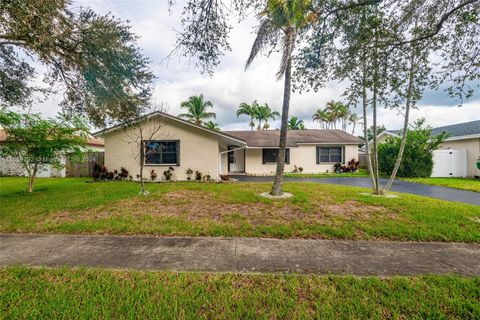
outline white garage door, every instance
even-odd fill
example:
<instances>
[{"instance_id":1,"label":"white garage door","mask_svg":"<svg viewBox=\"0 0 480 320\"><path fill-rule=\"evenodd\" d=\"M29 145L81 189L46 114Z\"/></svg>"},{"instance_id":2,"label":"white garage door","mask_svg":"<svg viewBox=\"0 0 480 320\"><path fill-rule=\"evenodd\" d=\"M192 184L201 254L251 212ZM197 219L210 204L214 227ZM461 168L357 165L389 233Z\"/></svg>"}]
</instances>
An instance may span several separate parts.
<instances>
[{"instance_id":1,"label":"white garage door","mask_svg":"<svg viewBox=\"0 0 480 320\"><path fill-rule=\"evenodd\" d=\"M433 153L433 160L434 164L431 177L467 177L467 150L434 150Z\"/></svg>"}]
</instances>

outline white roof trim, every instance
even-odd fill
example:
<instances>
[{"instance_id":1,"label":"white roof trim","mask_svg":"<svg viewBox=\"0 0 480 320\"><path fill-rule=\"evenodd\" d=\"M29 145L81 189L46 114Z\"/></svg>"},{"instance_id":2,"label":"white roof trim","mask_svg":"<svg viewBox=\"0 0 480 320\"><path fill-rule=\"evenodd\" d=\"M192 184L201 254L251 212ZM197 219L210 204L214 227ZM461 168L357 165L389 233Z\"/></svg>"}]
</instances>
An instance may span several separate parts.
<instances>
[{"instance_id":1,"label":"white roof trim","mask_svg":"<svg viewBox=\"0 0 480 320\"><path fill-rule=\"evenodd\" d=\"M470 135L456 136L445 139L445 142L449 141L464 140L469 139L480 138L480 134L474 134Z\"/></svg>"}]
</instances>

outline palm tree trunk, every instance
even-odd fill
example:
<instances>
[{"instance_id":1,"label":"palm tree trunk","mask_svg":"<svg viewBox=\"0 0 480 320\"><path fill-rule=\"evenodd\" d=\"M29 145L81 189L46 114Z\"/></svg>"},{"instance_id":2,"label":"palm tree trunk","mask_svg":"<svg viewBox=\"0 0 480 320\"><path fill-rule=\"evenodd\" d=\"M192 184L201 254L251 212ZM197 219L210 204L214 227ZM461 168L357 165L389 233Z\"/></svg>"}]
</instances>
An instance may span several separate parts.
<instances>
[{"instance_id":1,"label":"palm tree trunk","mask_svg":"<svg viewBox=\"0 0 480 320\"><path fill-rule=\"evenodd\" d=\"M412 96L414 76L415 70L415 59L414 48L411 49L410 64L409 75L407 92L406 105L405 116L402 134L402 139L400 145L399 152L397 156L396 162L389 179L383 191L384 193L388 192L392 185L394 181L402 160L403 155L406 143L408 128L410 109L412 102L411 96Z\"/></svg>"},{"instance_id":2,"label":"palm tree trunk","mask_svg":"<svg viewBox=\"0 0 480 320\"><path fill-rule=\"evenodd\" d=\"M277 162L276 173L273 185L270 194L276 196L283 194L282 184L283 180L284 168L285 164L286 144L287 139L288 117L290 100L291 90L291 51L288 58L287 65L285 70L284 93L282 111L280 134L278 157Z\"/></svg>"}]
</instances>

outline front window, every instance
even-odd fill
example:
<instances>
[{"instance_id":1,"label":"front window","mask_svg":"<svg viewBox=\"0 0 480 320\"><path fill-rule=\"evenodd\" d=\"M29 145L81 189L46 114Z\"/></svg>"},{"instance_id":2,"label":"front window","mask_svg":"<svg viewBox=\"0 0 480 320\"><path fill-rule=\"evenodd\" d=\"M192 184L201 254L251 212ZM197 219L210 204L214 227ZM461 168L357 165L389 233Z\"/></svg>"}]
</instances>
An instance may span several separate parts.
<instances>
[{"instance_id":1,"label":"front window","mask_svg":"<svg viewBox=\"0 0 480 320\"><path fill-rule=\"evenodd\" d=\"M343 161L343 148L341 147L317 147L317 164L322 163L342 163Z\"/></svg>"},{"instance_id":2,"label":"front window","mask_svg":"<svg viewBox=\"0 0 480 320\"><path fill-rule=\"evenodd\" d=\"M263 164L276 163L278 158L278 149L263 149L262 152L262 159ZM285 163L289 165L290 159L289 149L285 149Z\"/></svg>"},{"instance_id":3,"label":"front window","mask_svg":"<svg viewBox=\"0 0 480 320\"><path fill-rule=\"evenodd\" d=\"M173 165L179 165L179 141L145 141L145 164Z\"/></svg>"}]
</instances>

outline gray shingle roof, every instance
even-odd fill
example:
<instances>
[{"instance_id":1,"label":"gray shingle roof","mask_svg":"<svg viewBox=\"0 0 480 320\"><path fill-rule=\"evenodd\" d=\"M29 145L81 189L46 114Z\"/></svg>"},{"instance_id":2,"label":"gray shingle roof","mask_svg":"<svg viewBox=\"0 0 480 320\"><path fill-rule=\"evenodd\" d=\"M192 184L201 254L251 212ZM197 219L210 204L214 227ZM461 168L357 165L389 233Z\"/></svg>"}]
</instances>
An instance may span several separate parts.
<instances>
[{"instance_id":1,"label":"gray shingle roof","mask_svg":"<svg viewBox=\"0 0 480 320\"><path fill-rule=\"evenodd\" d=\"M480 134L480 120L476 120L478 121L474 121L463 123L440 127L432 129L432 135L436 136L436 135L440 134L445 131L449 134L449 138L468 135Z\"/></svg>"},{"instance_id":2,"label":"gray shingle roof","mask_svg":"<svg viewBox=\"0 0 480 320\"><path fill-rule=\"evenodd\" d=\"M323 144L327 143L338 144L360 144L364 141L350 134L340 130L330 130L308 129L306 130L289 130L287 136L287 147L295 147L299 144L306 143L314 143ZM245 141L248 147L278 147L280 130L264 130L260 131L250 130L248 131L222 131L227 134L236 137Z\"/></svg>"}]
</instances>

